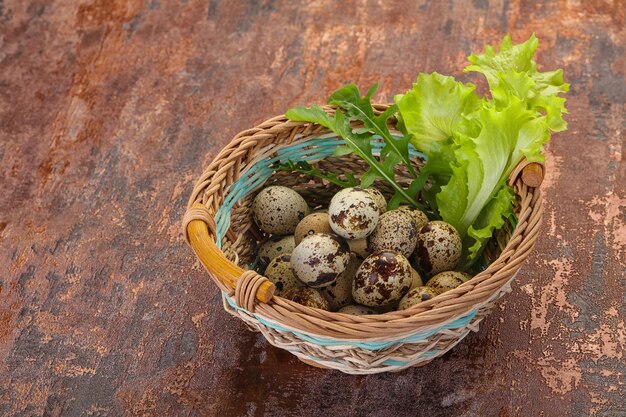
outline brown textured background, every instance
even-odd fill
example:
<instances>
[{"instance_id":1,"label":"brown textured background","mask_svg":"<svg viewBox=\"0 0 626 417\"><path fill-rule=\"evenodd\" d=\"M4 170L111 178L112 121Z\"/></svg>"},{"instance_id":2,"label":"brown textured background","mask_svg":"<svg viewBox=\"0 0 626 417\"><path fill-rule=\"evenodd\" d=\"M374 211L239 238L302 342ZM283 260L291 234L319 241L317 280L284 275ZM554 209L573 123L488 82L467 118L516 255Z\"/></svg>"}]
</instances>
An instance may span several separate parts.
<instances>
[{"instance_id":1,"label":"brown textured background","mask_svg":"<svg viewBox=\"0 0 626 417\"><path fill-rule=\"evenodd\" d=\"M510 0L436 1L222 1L4 0L0 8L0 415L97 416L101 415L274 416L626 416L626 165L622 161L625 125L626 5L621 1L524 1ZM437 71L458 76L468 54L510 32L518 42L535 30L540 38L539 64L545 68L563 67L572 88L568 101L570 130L555 137L547 152L544 234L508 296L494 315L450 353L426 367L392 374L357 377L307 367L285 352L273 348L222 310L219 295L180 237L179 222L193 182L219 148L237 132L297 104L322 101L334 89L351 80L364 87L377 80L383 83L378 100L391 100L393 92L406 90L419 71Z\"/></svg>"}]
</instances>

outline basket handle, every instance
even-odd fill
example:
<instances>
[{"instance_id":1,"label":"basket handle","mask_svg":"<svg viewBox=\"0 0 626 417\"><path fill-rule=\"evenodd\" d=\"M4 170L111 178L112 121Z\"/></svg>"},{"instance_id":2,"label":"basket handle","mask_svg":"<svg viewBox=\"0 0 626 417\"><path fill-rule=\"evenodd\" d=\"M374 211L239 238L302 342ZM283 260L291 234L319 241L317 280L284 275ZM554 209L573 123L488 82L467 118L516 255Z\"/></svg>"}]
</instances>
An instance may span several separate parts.
<instances>
[{"instance_id":1,"label":"basket handle","mask_svg":"<svg viewBox=\"0 0 626 417\"><path fill-rule=\"evenodd\" d=\"M207 208L202 203L194 203L187 211L183 220L183 231L188 242L191 246L202 264L215 279L228 287L228 290L235 290L235 297L238 305L251 311L255 299L264 303L270 302L276 289L272 282L253 271L246 271L229 261L218 247L209 234L209 223L214 228L214 222Z\"/></svg>"},{"instance_id":2,"label":"basket handle","mask_svg":"<svg viewBox=\"0 0 626 417\"><path fill-rule=\"evenodd\" d=\"M509 185L512 187L520 176L522 181L527 187L538 188L541 184L544 177L544 167L541 163L535 162L530 162L524 158L509 175Z\"/></svg>"}]
</instances>

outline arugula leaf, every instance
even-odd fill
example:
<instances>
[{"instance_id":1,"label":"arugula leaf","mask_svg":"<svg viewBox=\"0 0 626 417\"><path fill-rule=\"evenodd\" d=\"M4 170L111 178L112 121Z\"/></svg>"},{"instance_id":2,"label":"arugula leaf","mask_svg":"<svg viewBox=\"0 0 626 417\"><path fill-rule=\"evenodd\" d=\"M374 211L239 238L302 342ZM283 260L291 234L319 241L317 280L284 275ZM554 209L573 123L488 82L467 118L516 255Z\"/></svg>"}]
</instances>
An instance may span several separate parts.
<instances>
[{"instance_id":1,"label":"arugula leaf","mask_svg":"<svg viewBox=\"0 0 626 417\"><path fill-rule=\"evenodd\" d=\"M324 109L315 105L310 107L298 107L290 109L285 114L288 119L296 121L303 121L317 123L331 130L343 139L351 150L368 163L369 169L361 178L361 186L367 188L379 177L392 186L401 199L416 207L423 208L416 200L414 196L409 194L395 179L394 167L401 155L388 153L387 158L378 159L373 155L372 142L374 135L369 131L355 132L350 124L351 118L345 115L341 108L337 109L333 117L327 114ZM345 155L348 149L344 147L336 147L336 155Z\"/></svg>"},{"instance_id":2,"label":"arugula leaf","mask_svg":"<svg viewBox=\"0 0 626 417\"><path fill-rule=\"evenodd\" d=\"M310 122L318 124L325 127L335 132L335 126L337 125L336 112L334 120L322 107L316 105L309 107L301 106L289 109L285 114L285 115L289 120L296 121Z\"/></svg>"},{"instance_id":3,"label":"arugula leaf","mask_svg":"<svg viewBox=\"0 0 626 417\"><path fill-rule=\"evenodd\" d=\"M287 162L275 165L272 168L278 171L299 172L311 176L326 180L343 188L353 187L357 185L357 181L353 174L349 173L337 174L323 171L318 168L311 165L306 161L300 161L296 162L289 160Z\"/></svg>"},{"instance_id":4,"label":"arugula leaf","mask_svg":"<svg viewBox=\"0 0 626 417\"><path fill-rule=\"evenodd\" d=\"M384 141L384 146L381 152L381 158L385 158L388 154L395 154L399 159L407 168L412 177L416 178L417 174L410 160L408 146L408 138L397 139L392 136L387 125L387 120L397 112L397 107L394 105L389 107L380 115L375 115L371 102L371 97L378 88L378 84L374 84L369 90L365 97L361 97L358 87L354 84L348 84L333 93L329 99L328 104L339 106L345 110L349 116L361 121L367 129L382 137Z\"/></svg>"},{"instance_id":5,"label":"arugula leaf","mask_svg":"<svg viewBox=\"0 0 626 417\"><path fill-rule=\"evenodd\" d=\"M396 96L395 101L400 113L403 126L407 133L411 135L411 141L417 150L430 154L451 139L463 118L463 114L473 111L479 107L481 101L474 91L475 86L469 84L465 85L448 76L444 76L435 72L431 74L419 74L417 80L412 89L405 94Z\"/></svg>"}]
</instances>

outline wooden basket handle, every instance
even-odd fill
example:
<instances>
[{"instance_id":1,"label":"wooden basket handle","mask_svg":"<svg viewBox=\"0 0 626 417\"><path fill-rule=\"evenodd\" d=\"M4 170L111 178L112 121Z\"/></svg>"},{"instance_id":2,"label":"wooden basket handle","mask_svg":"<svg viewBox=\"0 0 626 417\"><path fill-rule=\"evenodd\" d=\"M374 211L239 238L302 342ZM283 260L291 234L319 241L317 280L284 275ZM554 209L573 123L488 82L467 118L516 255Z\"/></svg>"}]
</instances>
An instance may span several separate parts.
<instances>
[{"instance_id":1,"label":"wooden basket handle","mask_svg":"<svg viewBox=\"0 0 626 417\"><path fill-rule=\"evenodd\" d=\"M214 222L207 208L202 203L194 203L188 210L183 220L183 231L188 242L192 247L201 263L214 278L235 292L237 304L251 312L253 308L254 299L266 303L272 299L276 288L272 282L252 271L246 271L229 261L218 247L209 234L209 224L214 231Z\"/></svg>"},{"instance_id":2,"label":"wooden basket handle","mask_svg":"<svg viewBox=\"0 0 626 417\"><path fill-rule=\"evenodd\" d=\"M509 179L509 185L512 186L521 175L522 182L528 187L537 188L541 185L544 177L544 166L540 163L534 162L530 162L525 159L523 159L510 174Z\"/></svg>"}]
</instances>

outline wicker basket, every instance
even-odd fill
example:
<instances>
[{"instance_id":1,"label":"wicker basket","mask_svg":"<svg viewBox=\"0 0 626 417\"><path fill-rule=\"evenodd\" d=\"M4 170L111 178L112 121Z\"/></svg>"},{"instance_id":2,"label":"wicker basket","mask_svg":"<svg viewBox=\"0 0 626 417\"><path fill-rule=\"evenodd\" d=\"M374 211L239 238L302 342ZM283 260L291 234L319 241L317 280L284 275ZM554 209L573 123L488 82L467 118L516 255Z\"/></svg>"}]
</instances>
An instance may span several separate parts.
<instances>
[{"instance_id":1,"label":"wicker basket","mask_svg":"<svg viewBox=\"0 0 626 417\"><path fill-rule=\"evenodd\" d=\"M510 283L534 246L542 216L541 198L538 187L542 178L543 166L523 163L513 171L510 182L518 196L517 224L504 230L485 252L489 263L485 270L457 288L406 310L368 316L354 316L310 308L274 295L274 284L245 266L253 259L254 249L264 237L254 223L251 214L251 202L256 192L265 185L280 184L296 189L310 204L327 203L337 189L300 174L273 171L272 166L276 161L305 160L326 170L362 174L367 167L355 157L333 157L333 148L343 141L318 125L289 121L283 116L278 116L240 133L221 151L202 175L194 187L183 222L184 235L198 257L222 292L225 309L245 322L250 328L261 332L271 344L289 351L308 364L355 374L365 374L400 370L415 365L422 365L445 353L472 331L477 331L479 324L491 311L497 299L510 290ZM384 111L387 105L376 105L376 112ZM422 159L414 154L415 164L420 166ZM408 179L405 172L398 171L398 177ZM335 110L329 106L325 108L330 114Z\"/></svg>"}]
</instances>

